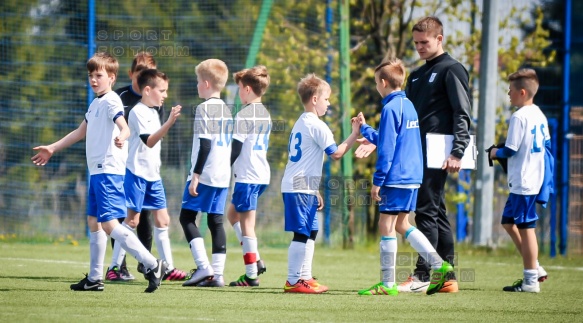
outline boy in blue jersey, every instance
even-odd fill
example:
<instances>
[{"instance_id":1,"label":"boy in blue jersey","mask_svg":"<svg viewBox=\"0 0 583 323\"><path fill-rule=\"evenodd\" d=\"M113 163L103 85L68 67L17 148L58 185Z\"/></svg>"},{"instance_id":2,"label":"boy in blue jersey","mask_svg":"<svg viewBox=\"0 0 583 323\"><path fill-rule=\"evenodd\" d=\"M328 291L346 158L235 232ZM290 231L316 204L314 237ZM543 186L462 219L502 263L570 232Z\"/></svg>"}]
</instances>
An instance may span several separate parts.
<instances>
[{"instance_id":1,"label":"boy in blue jersey","mask_svg":"<svg viewBox=\"0 0 583 323\"><path fill-rule=\"evenodd\" d=\"M167 263L163 260L156 259L142 244L134 233L119 223L118 218L126 218L125 194L123 184L128 153L128 146L124 144L130 134L130 130L123 116L124 111L121 99L112 89L116 79L119 65L115 57L103 52L97 52L87 63L89 82L96 96L90 105L84 119L77 129L51 145L34 147L39 152L30 159L37 165L44 166L56 151L63 150L86 137L86 156L90 177L87 207L87 220L90 231L90 272L80 282L69 286L73 291L104 291L103 268L108 234L128 252L141 262L146 269L145 277L150 281L145 292L153 292L158 288L167 269Z\"/></svg>"},{"instance_id":2,"label":"boy in blue jersey","mask_svg":"<svg viewBox=\"0 0 583 323\"><path fill-rule=\"evenodd\" d=\"M391 59L378 66L375 70L376 89L383 98L381 102L383 104L378 131L367 125L363 114L359 113L357 117L362 135L369 141L377 146L377 161L371 191L371 198L378 202L380 211L379 228L381 234L380 249L381 281L367 289L360 290L358 295L398 295L398 289L395 280L395 266L397 251L396 231L404 236L421 256L435 269L426 294L432 295L442 287L448 273L453 272L453 267L439 256L427 238L417 229L409 224L408 217L410 212L416 210L417 192L423 177L423 159L417 112L413 105L407 98L401 87L405 79L405 69L400 59Z\"/></svg>"},{"instance_id":3,"label":"boy in blue jersey","mask_svg":"<svg viewBox=\"0 0 583 323\"><path fill-rule=\"evenodd\" d=\"M502 225L512 238L523 259L523 278L516 281L513 285L504 287L503 291L514 292L540 292L539 282L546 280L546 273L538 263L538 246L535 229L538 218L536 211L537 197L544 183L545 175L545 149L550 149L550 136L547 119L539 107L533 103L533 99L538 89L539 84L536 72L531 69L521 69L509 76L509 95L511 104L517 108L510 118L508 131L505 147L500 149L494 148L490 151L490 158L494 159L503 158L508 158L508 184L510 193L502 215Z\"/></svg>"},{"instance_id":4,"label":"boy in blue jersey","mask_svg":"<svg viewBox=\"0 0 583 323\"><path fill-rule=\"evenodd\" d=\"M352 123L352 133L342 144L337 145L330 129L319 117L325 115L328 109L331 89L328 83L313 74L309 74L298 82L297 90L304 107L304 112L295 123L290 135L288 147L288 160L281 184L285 214L285 231L292 231L294 235L288 250L288 277L284 287L284 292L314 294L325 292L328 288L320 284L312 277L311 272L316 236L318 232L318 222L316 211L323 209L323 200L319 193L319 188L322 171L324 153L336 161L350 150L357 138L360 126L354 119Z\"/></svg>"}]
</instances>

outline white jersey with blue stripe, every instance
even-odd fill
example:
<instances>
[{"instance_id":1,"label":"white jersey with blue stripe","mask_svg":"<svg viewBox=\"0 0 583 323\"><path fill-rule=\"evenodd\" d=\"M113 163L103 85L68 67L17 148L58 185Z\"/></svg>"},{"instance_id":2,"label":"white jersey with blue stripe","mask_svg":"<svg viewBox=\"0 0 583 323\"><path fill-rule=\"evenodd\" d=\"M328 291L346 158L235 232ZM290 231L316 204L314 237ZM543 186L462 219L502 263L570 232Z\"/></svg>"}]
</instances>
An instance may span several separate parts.
<instances>
[{"instance_id":1,"label":"white jersey with blue stripe","mask_svg":"<svg viewBox=\"0 0 583 323\"><path fill-rule=\"evenodd\" d=\"M216 98L211 98L206 101L198 105L195 112L194 131L191 158L191 168L187 180L191 180L198 157L200 146L200 138L211 140L211 149L199 179L199 182L206 185L219 188L225 188L229 187L231 175L230 155L234 124L230 109L223 100Z\"/></svg>"},{"instance_id":2,"label":"white jersey with blue stripe","mask_svg":"<svg viewBox=\"0 0 583 323\"><path fill-rule=\"evenodd\" d=\"M235 123L233 139L243 143L240 154L233 165L233 174L236 182L240 183L261 184L269 184L270 180L270 167L267 158L267 152L272 124L270 114L262 103L252 103L247 105L236 114L235 119Z\"/></svg>"},{"instance_id":3,"label":"white jersey with blue stripe","mask_svg":"<svg viewBox=\"0 0 583 323\"><path fill-rule=\"evenodd\" d=\"M509 127L505 146L517 152L513 156L508 158L508 176L509 192L521 195L534 195L539 193L543 182L545 166L544 162L545 154L545 142L550 139L550 133L547 120L545 116L538 106L533 104L522 107L512 114L509 123Z\"/></svg>"},{"instance_id":4,"label":"white jersey with blue stripe","mask_svg":"<svg viewBox=\"0 0 583 323\"><path fill-rule=\"evenodd\" d=\"M106 173L105 174L125 175L126 163L128 152L128 145L127 143L121 148L116 147L114 140L120 133L119 127L115 124L115 120L119 117L123 117L124 110L122 102L119 96L113 90L103 95L95 98L90 105L85 116L85 121L87 122L86 141L86 157L90 175Z\"/></svg>"},{"instance_id":5,"label":"white jersey with blue stripe","mask_svg":"<svg viewBox=\"0 0 583 323\"><path fill-rule=\"evenodd\" d=\"M309 112L304 112L296 122L290 134L288 146L288 160L284 174L282 179L281 188L282 193L302 193L316 195L318 191L322 175L322 170L324 154L331 155L338 149L331 131L328 126L313 113Z\"/></svg>"}]
</instances>

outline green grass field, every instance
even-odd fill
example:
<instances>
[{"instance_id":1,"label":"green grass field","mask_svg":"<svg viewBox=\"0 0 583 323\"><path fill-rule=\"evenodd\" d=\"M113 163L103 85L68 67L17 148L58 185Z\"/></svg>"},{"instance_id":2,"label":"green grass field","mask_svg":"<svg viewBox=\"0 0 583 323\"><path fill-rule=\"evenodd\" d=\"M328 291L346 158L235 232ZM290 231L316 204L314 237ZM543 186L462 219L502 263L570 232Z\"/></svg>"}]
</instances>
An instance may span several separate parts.
<instances>
[{"instance_id":1,"label":"green grass field","mask_svg":"<svg viewBox=\"0 0 583 323\"><path fill-rule=\"evenodd\" d=\"M511 283L522 275L521 259L516 255L508 252L460 251L458 258L460 285L460 292L456 294L437 294L432 296L400 293L397 297L359 296L357 290L373 285L379 278L378 254L375 246L353 250L343 250L317 246L313 272L322 283L330 286L330 292L320 295L285 295L282 288L287 274L287 248L259 248L268 268L267 273L261 276L261 286L253 289L228 287L211 289L182 287L180 282L166 282L153 294L142 293L148 283L141 276L131 283L106 283L104 292L72 292L68 285L81 279L88 270L88 243L82 240L77 246L65 242L53 244L9 242L0 242L0 322L84 322L89 321L134 322L215 321L226 322L331 322L428 321L455 322L461 321L518 322L567 322L580 321L583 311L581 304L583 284L583 258L540 258L551 278L542 284L540 294L502 292L502 287ZM240 248L230 245L225 273L227 283L244 273ZM186 244L174 242L173 246L175 266L186 271L194 266ZM137 276L135 259L128 259L131 271ZM408 266L398 266L398 272L408 272ZM109 247L105 264L109 263L111 251Z\"/></svg>"}]
</instances>

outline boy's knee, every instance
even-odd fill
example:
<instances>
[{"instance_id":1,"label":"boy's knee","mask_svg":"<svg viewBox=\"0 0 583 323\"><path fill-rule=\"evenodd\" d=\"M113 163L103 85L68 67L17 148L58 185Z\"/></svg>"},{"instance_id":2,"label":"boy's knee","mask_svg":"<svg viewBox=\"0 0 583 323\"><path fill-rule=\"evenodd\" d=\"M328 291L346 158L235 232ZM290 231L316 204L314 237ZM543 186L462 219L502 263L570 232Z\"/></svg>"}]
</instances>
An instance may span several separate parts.
<instances>
[{"instance_id":1,"label":"boy's knee","mask_svg":"<svg viewBox=\"0 0 583 323\"><path fill-rule=\"evenodd\" d=\"M191 223L195 223L198 211L195 211L187 209L181 209L179 219L180 222L183 227L188 224Z\"/></svg>"}]
</instances>

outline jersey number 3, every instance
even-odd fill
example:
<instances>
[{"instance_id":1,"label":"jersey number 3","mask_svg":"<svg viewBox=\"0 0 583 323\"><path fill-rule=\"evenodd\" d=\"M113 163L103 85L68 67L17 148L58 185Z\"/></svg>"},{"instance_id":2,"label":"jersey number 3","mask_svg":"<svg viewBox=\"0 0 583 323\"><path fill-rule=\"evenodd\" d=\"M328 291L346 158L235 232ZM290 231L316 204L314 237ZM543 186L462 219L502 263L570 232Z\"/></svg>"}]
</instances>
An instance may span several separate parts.
<instances>
[{"instance_id":1,"label":"jersey number 3","mask_svg":"<svg viewBox=\"0 0 583 323\"><path fill-rule=\"evenodd\" d=\"M290 136L288 146L289 160L293 162L297 162L301 159L302 155L301 146L302 141L302 137L301 133L296 133L294 136L293 132ZM292 145L293 147L293 154L292 151ZM297 141L294 143L292 142Z\"/></svg>"}]
</instances>

